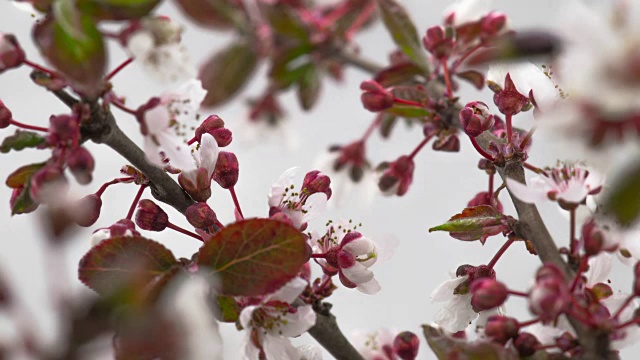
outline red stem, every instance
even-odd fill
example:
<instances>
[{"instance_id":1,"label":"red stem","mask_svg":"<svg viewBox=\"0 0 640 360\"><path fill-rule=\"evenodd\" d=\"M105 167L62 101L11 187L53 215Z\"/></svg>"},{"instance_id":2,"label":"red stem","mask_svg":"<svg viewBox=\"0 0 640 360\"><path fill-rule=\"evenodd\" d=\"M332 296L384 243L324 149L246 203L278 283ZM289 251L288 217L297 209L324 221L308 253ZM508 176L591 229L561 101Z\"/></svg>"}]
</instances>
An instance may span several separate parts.
<instances>
[{"instance_id":1,"label":"red stem","mask_svg":"<svg viewBox=\"0 0 640 360\"><path fill-rule=\"evenodd\" d=\"M194 137L188 141L187 144L187 145L191 145L197 141L197 139L198 138Z\"/></svg>"},{"instance_id":2,"label":"red stem","mask_svg":"<svg viewBox=\"0 0 640 360\"><path fill-rule=\"evenodd\" d=\"M527 293L522 292L513 290L508 290L508 293L515 296L525 297L529 297L529 294Z\"/></svg>"},{"instance_id":3,"label":"red stem","mask_svg":"<svg viewBox=\"0 0 640 360\"><path fill-rule=\"evenodd\" d=\"M133 62L134 58L132 57L130 57L113 70L108 74L106 75L105 80L108 81L110 80L122 70L127 66Z\"/></svg>"},{"instance_id":4,"label":"red stem","mask_svg":"<svg viewBox=\"0 0 640 360\"><path fill-rule=\"evenodd\" d=\"M428 142L431 138L431 136L429 136L424 138L412 152L408 157L412 160L419 152Z\"/></svg>"},{"instance_id":5,"label":"red stem","mask_svg":"<svg viewBox=\"0 0 640 360\"><path fill-rule=\"evenodd\" d=\"M369 1L368 6L360 13L356 19L345 33L345 37L347 41L350 41L356 31L358 31L362 26L371 16L378 4L374 1Z\"/></svg>"},{"instance_id":6,"label":"red stem","mask_svg":"<svg viewBox=\"0 0 640 360\"><path fill-rule=\"evenodd\" d=\"M487 265L488 269L492 269L500 258L505 252L514 242L514 238L509 238L498 251Z\"/></svg>"},{"instance_id":7,"label":"red stem","mask_svg":"<svg viewBox=\"0 0 640 360\"><path fill-rule=\"evenodd\" d=\"M473 146L479 154L488 160L492 161L493 162L494 161L493 157L482 148L477 142L475 138L470 136L471 137L469 137Z\"/></svg>"},{"instance_id":8,"label":"red stem","mask_svg":"<svg viewBox=\"0 0 640 360\"><path fill-rule=\"evenodd\" d=\"M632 319L617 326L616 329L618 329L618 330L631 325L636 324L639 322L634 318L632 318Z\"/></svg>"},{"instance_id":9,"label":"red stem","mask_svg":"<svg viewBox=\"0 0 640 360\"><path fill-rule=\"evenodd\" d=\"M313 253L315 254L311 254L310 258L326 258L326 254L322 253L322 254Z\"/></svg>"},{"instance_id":10,"label":"red stem","mask_svg":"<svg viewBox=\"0 0 640 360\"><path fill-rule=\"evenodd\" d=\"M126 219L130 220L133 216L136 207L147 185L141 185L131 205L128 213Z\"/></svg>"},{"instance_id":11,"label":"red stem","mask_svg":"<svg viewBox=\"0 0 640 360\"><path fill-rule=\"evenodd\" d=\"M444 76L447 92L449 98L453 98L453 91L451 83L450 74L448 66L446 59L442 59L441 62L443 70Z\"/></svg>"},{"instance_id":12,"label":"red stem","mask_svg":"<svg viewBox=\"0 0 640 360\"><path fill-rule=\"evenodd\" d=\"M95 194L99 197L104 193L108 186L120 183L129 182L134 180L134 178L132 177L126 177L124 178L117 178L108 182L104 183Z\"/></svg>"},{"instance_id":13,"label":"red stem","mask_svg":"<svg viewBox=\"0 0 640 360\"><path fill-rule=\"evenodd\" d=\"M523 162L523 167L532 171L538 174L543 174L543 175L548 177L548 173L544 170L535 166L532 165L526 162Z\"/></svg>"},{"instance_id":14,"label":"red stem","mask_svg":"<svg viewBox=\"0 0 640 360\"><path fill-rule=\"evenodd\" d=\"M536 127L535 126L530 129L530 130L520 143L520 148L524 149L531 140L534 133L535 133L536 129Z\"/></svg>"},{"instance_id":15,"label":"red stem","mask_svg":"<svg viewBox=\"0 0 640 360\"><path fill-rule=\"evenodd\" d=\"M464 54L454 62L451 68L454 73L457 71L458 67L462 64L464 60L474 52L483 47L483 43L477 45L472 48L466 53Z\"/></svg>"},{"instance_id":16,"label":"red stem","mask_svg":"<svg viewBox=\"0 0 640 360\"><path fill-rule=\"evenodd\" d=\"M25 59L24 62L24 64L29 66L37 70L45 73L52 77L56 77L57 76L55 72L31 61L27 59Z\"/></svg>"},{"instance_id":17,"label":"red stem","mask_svg":"<svg viewBox=\"0 0 640 360\"><path fill-rule=\"evenodd\" d=\"M519 322L518 324L519 328L521 328L535 324L541 321L540 318L536 318L525 322Z\"/></svg>"},{"instance_id":18,"label":"red stem","mask_svg":"<svg viewBox=\"0 0 640 360\"><path fill-rule=\"evenodd\" d=\"M135 116L137 115L137 112L136 111L132 109L127 107L117 99L113 99L115 100L110 103L112 104L117 108L125 112Z\"/></svg>"},{"instance_id":19,"label":"red stem","mask_svg":"<svg viewBox=\"0 0 640 360\"><path fill-rule=\"evenodd\" d=\"M11 118L10 123L11 124L17 127L30 130L45 132L47 132L50 130L49 129L42 127L35 126L22 123L17 121Z\"/></svg>"},{"instance_id":20,"label":"red stem","mask_svg":"<svg viewBox=\"0 0 640 360\"><path fill-rule=\"evenodd\" d=\"M488 192L489 197L491 197L493 195L494 181L494 175L493 173L489 175L489 179Z\"/></svg>"},{"instance_id":21,"label":"red stem","mask_svg":"<svg viewBox=\"0 0 640 360\"><path fill-rule=\"evenodd\" d=\"M507 133L508 143L511 143L512 141L513 130L512 123L512 114L507 114L505 115L506 119L506 129Z\"/></svg>"},{"instance_id":22,"label":"red stem","mask_svg":"<svg viewBox=\"0 0 640 360\"><path fill-rule=\"evenodd\" d=\"M169 222L167 224L167 228L169 228L185 235L192 237L201 241L204 242L203 238L196 234L192 232L182 228L176 225Z\"/></svg>"},{"instance_id":23,"label":"red stem","mask_svg":"<svg viewBox=\"0 0 640 360\"><path fill-rule=\"evenodd\" d=\"M582 258L578 269L572 282L570 287L570 291L573 292L576 288L578 283L581 278L583 272L586 270L588 262L586 258Z\"/></svg>"},{"instance_id":24,"label":"red stem","mask_svg":"<svg viewBox=\"0 0 640 360\"><path fill-rule=\"evenodd\" d=\"M418 107L422 107L424 106L420 103L413 101L399 98L395 98L394 101L395 103L400 104Z\"/></svg>"},{"instance_id":25,"label":"red stem","mask_svg":"<svg viewBox=\"0 0 640 360\"><path fill-rule=\"evenodd\" d=\"M229 191L231 195L235 206L242 219L244 219L244 216L241 210L240 206L235 190L233 186L229 188Z\"/></svg>"},{"instance_id":26,"label":"red stem","mask_svg":"<svg viewBox=\"0 0 640 360\"><path fill-rule=\"evenodd\" d=\"M630 294L625 301L621 306L615 313L613 316L613 318L617 320L622 312L631 302L635 297L635 294Z\"/></svg>"},{"instance_id":27,"label":"red stem","mask_svg":"<svg viewBox=\"0 0 640 360\"><path fill-rule=\"evenodd\" d=\"M569 209L570 215L570 254L576 254L578 250L577 247L577 241L575 240L576 224L576 217L575 208L570 210Z\"/></svg>"},{"instance_id":28,"label":"red stem","mask_svg":"<svg viewBox=\"0 0 640 360\"><path fill-rule=\"evenodd\" d=\"M382 121L383 117L383 113L381 113L376 116L374 120L369 126L362 137L361 142L366 142L366 141L377 127L379 126Z\"/></svg>"}]
</instances>

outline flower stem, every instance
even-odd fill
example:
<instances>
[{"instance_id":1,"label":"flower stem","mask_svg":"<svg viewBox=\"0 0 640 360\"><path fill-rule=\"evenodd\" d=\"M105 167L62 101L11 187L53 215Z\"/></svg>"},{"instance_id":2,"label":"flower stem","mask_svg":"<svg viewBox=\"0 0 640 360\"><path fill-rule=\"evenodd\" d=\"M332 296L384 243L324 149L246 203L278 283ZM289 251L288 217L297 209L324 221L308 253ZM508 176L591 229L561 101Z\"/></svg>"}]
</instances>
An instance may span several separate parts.
<instances>
[{"instance_id":1,"label":"flower stem","mask_svg":"<svg viewBox=\"0 0 640 360\"><path fill-rule=\"evenodd\" d=\"M322 30L329 27L336 23L336 21L346 14L350 10L351 2L349 1L345 1L340 4L323 18L319 23L319 26Z\"/></svg>"},{"instance_id":2,"label":"flower stem","mask_svg":"<svg viewBox=\"0 0 640 360\"><path fill-rule=\"evenodd\" d=\"M191 145L197 141L197 139L198 138L194 137L188 141L187 144L187 145Z\"/></svg>"},{"instance_id":3,"label":"flower stem","mask_svg":"<svg viewBox=\"0 0 640 360\"><path fill-rule=\"evenodd\" d=\"M394 101L395 103L399 104L413 106L418 107L422 107L424 106L420 103L415 101L413 101L399 98L395 98Z\"/></svg>"},{"instance_id":4,"label":"flower stem","mask_svg":"<svg viewBox=\"0 0 640 360\"><path fill-rule=\"evenodd\" d=\"M617 326L616 329L618 330L631 325L636 324L638 323L636 319L634 318L632 318L632 319Z\"/></svg>"},{"instance_id":5,"label":"flower stem","mask_svg":"<svg viewBox=\"0 0 640 360\"><path fill-rule=\"evenodd\" d=\"M498 251L487 265L488 269L492 269L500 258L510 246L514 243L515 239L513 237L508 239Z\"/></svg>"},{"instance_id":6,"label":"flower stem","mask_svg":"<svg viewBox=\"0 0 640 360\"><path fill-rule=\"evenodd\" d=\"M17 121L11 118L10 123L11 124L17 127L29 130L39 131L43 132L47 132L50 130L49 129L42 127L25 124Z\"/></svg>"},{"instance_id":7,"label":"flower stem","mask_svg":"<svg viewBox=\"0 0 640 360\"><path fill-rule=\"evenodd\" d=\"M511 143L512 141L513 132L512 121L512 114L507 114L505 115L506 121L506 125L507 137L508 143Z\"/></svg>"},{"instance_id":8,"label":"flower stem","mask_svg":"<svg viewBox=\"0 0 640 360\"><path fill-rule=\"evenodd\" d=\"M540 318L536 318L525 322L519 322L518 324L519 328L521 328L535 324L541 321Z\"/></svg>"},{"instance_id":9,"label":"flower stem","mask_svg":"<svg viewBox=\"0 0 640 360\"><path fill-rule=\"evenodd\" d=\"M117 178L108 182L105 182L99 189L95 194L99 197L104 193L108 186L120 183L130 182L134 180L134 178L132 177L126 177L122 178Z\"/></svg>"},{"instance_id":10,"label":"flower stem","mask_svg":"<svg viewBox=\"0 0 640 360\"><path fill-rule=\"evenodd\" d=\"M631 302L635 297L635 294L630 294L624 302L617 311L616 311L612 317L617 320L622 312Z\"/></svg>"},{"instance_id":11,"label":"flower stem","mask_svg":"<svg viewBox=\"0 0 640 360\"><path fill-rule=\"evenodd\" d=\"M508 293L515 296L525 297L529 297L529 294L527 293L522 292L513 290L508 290Z\"/></svg>"},{"instance_id":12,"label":"flower stem","mask_svg":"<svg viewBox=\"0 0 640 360\"><path fill-rule=\"evenodd\" d=\"M375 118L374 120L369 126L366 130L361 139L361 142L366 142L376 128L381 124L383 117L383 113L379 113Z\"/></svg>"},{"instance_id":13,"label":"flower stem","mask_svg":"<svg viewBox=\"0 0 640 360\"><path fill-rule=\"evenodd\" d=\"M444 78L446 86L447 94L449 98L453 98L453 91L450 76L451 76L449 70L448 65L446 59L442 59L441 62L442 65Z\"/></svg>"},{"instance_id":14,"label":"flower stem","mask_svg":"<svg viewBox=\"0 0 640 360\"><path fill-rule=\"evenodd\" d=\"M31 67L36 70L40 71L47 74L51 77L55 77L57 76L55 72L52 70L46 68L27 59L25 59L23 63Z\"/></svg>"},{"instance_id":15,"label":"flower stem","mask_svg":"<svg viewBox=\"0 0 640 360\"><path fill-rule=\"evenodd\" d=\"M204 242L203 238L196 234L180 227L176 225L169 222L167 224L167 228L169 228L173 230L188 236L192 237L201 241Z\"/></svg>"},{"instance_id":16,"label":"flower stem","mask_svg":"<svg viewBox=\"0 0 640 360\"><path fill-rule=\"evenodd\" d=\"M130 220L133 216L136 207L147 185L141 185L131 205L128 213L126 219Z\"/></svg>"},{"instance_id":17,"label":"flower stem","mask_svg":"<svg viewBox=\"0 0 640 360\"><path fill-rule=\"evenodd\" d=\"M493 162L494 161L493 157L489 154L480 146L475 138L470 136L471 137L469 137L473 146L479 154L488 160Z\"/></svg>"},{"instance_id":18,"label":"flower stem","mask_svg":"<svg viewBox=\"0 0 640 360\"><path fill-rule=\"evenodd\" d=\"M520 143L519 147L523 149L528 145L531 140L533 135L535 132L537 128L535 127L536 126L532 127Z\"/></svg>"},{"instance_id":19,"label":"flower stem","mask_svg":"<svg viewBox=\"0 0 640 360\"><path fill-rule=\"evenodd\" d=\"M108 74L106 75L105 80L108 81L110 80L122 70L127 66L133 62L134 58L132 57L130 57L113 70Z\"/></svg>"},{"instance_id":20,"label":"flower stem","mask_svg":"<svg viewBox=\"0 0 640 360\"><path fill-rule=\"evenodd\" d=\"M125 112L135 116L137 114L136 111L130 108L126 107L123 103L116 99L110 103L115 106L115 107Z\"/></svg>"},{"instance_id":21,"label":"flower stem","mask_svg":"<svg viewBox=\"0 0 640 360\"><path fill-rule=\"evenodd\" d=\"M377 7L377 3L374 1L369 1L366 8L361 12L356 19L345 33L345 39L350 42L354 35L371 16Z\"/></svg>"},{"instance_id":22,"label":"flower stem","mask_svg":"<svg viewBox=\"0 0 640 360\"><path fill-rule=\"evenodd\" d=\"M579 267L575 275L570 287L570 291L573 292L576 288L579 281L581 277L583 272L586 270L588 262L586 258L582 258L584 259L581 259Z\"/></svg>"},{"instance_id":23,"label":"flower stem","mask_svg":"<svg viewBox=\"0 0 640 360\"><path fill-rule=\"evenodd\" d=\"M235 190L235 189L233 186L229 188L229 191L232 197L235 207L237 210L240 216L244 219L244 216L241 210L240 206Z\"/></svg>"},{"instance_id":24,"label":"flower stem","mask_svg":"<svg viewBox=\"0 0 640 360\"><path fill-rule=\"evenodd\" d=\"M489 175L488 191L488 195L489 197L493 196L494 182L494 178L495 174L493 173Z\"/></svg>"},{"instance_id":25,"label":"flower stem","mask_svg":"<svg viewBox=\"0 0 640 360\"><path fill-rule=\"evenodd\" d=\"M570 254L576 254L578 250L577 247L577 241L575 240L576 224L576 211L574 207L573 209L569 210L570 216Z\"/></svg>"},{"instance_id":26,"label":"flower stem","mask_svg":"<svg viewBox=\"0 0 640 360\"><path fill-rule=\"evenodd\" d=\"M419 152L428 142L431 138L431 136L429 136L424 138L412 152L408 157L412 160Z\"/></svg>"},{"instance_id":27,"label":"flower stem","mask_svg":"<svg viewBox=\"0 0 640 360\"><path fill-rule=\"evenodd\" d=\"M525 168L534 172L538 174L541 174L548 177L548 173L544 170L535 166L532 165L526 162L523 162L522 164L524 168Z\"/></svg>"},{"instance_id":28,"label":"flower stem","mask_svg":"<svg viewBox=\"0 0 640 360\"><path fill-rule=\"evenodd\" d=\"M321 254L315 253L310 255L311 258L326 258L326 254L322 253Z\"/></svg>"},{"instance_id":29,"label":"flower stem","mask_svg":"<svg viewBox=\"0 0 640 360\"><path fill-rule=\"evenodd\" d=\"M451 68L452 72L456 72L458 68L464 61L464 60L472 54L479 49L485 45L481 43L472 48L455 61L454 62Z\"/></svg>"}]
</instances>

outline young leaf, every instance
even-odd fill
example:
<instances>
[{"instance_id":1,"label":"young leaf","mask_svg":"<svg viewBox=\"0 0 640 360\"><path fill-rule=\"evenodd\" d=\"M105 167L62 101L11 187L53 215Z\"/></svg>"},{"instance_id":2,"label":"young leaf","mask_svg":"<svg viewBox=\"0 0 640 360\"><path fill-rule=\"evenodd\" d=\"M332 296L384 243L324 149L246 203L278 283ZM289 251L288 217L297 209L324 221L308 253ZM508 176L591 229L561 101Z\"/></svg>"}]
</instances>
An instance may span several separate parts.
<instances>
[{"instance_id":1,"label":"young leaf","mask_svg":"<svg viewBox=\"0 0 640 360\"><path fill-rule=\"evenodd\" d=\"M15 134L5 138L0 146L0 152L4 153L8 153L12 150L18 151L22 150L26 148L33 148L39 146L45 142L45 138L39 135L38 133L30 131L16 130Z\"/></svg>"},{"instance_id":2,"label":"young leaf","mask_svg":"<svg viewBox=\"0 0 640 360\"><path fill-rule=\"evenodd\" d=\"M311 109L318 99L320 94L321 88L320 76L316 68L313 64L308 64L303 74L298 82L298 89L297 94L298 100L302 108L307 111Z\"/></svg>"},{"instance_id":3,"label":"young leaf","mask_svg":"<svg viewBox=\"0 0 640 360\"><path fill-rule=\"evenodd\" d=\"M520 359L514 347L506 347L489 341L483 340L470 341L451 337L434 327L427 325L423 325L423 332L430 347L438 359L443 360L455 359L476 360L516 360Z\"/></svg>"},{"instance_id":4,"label":"young leaf","mask_svg":"<svg viewBox=\"0 0 640 360\"><path fill-rule=\"evenodd\" d=\"M11 209L12 211L12 215L29 213L34 211L38 208L39 204L32 199L30 195L30 181L27 180L26 185L22 188L14 189L14 193L19 192L15 199L12 203Z\"/></svg>"},{"instance_id":5,"label":"young leaf","mask_svg":"<svg viewBox=\"0 0 640 360\"><path fill-rule=\"evenodd\" d=\"M467 71L459 72L455 74L458 77L470 83L474 86L479 90L480 90L484 87L485 83L484 75L481 73L477 71L473 70L469 70Z\"/></svg>"},{"instance_id":6,"label":"young leaf","mask_svg":"<svg viewBox=\"0 0 640 360\"><path fill-rule=\"evenodd\" d=\"M58 0L53 5L52 15L35 24L33 35L35 42L43 56L69 79L73 82L80 91L84 92L86 96L91 97L97 96L101 88L107 64L107 58L105 46L102 36L91 17L78 11L73 0Z\"/></svg>"},{"instance_id":7,"label":"young leaf","mask_svg":"<svg viewBox=\"0 0 640 360\"><path fill-rule=\"evenodd\" d=\"M226 296L216 296L216 305L220 313L215 314L218 320L224 322L235 322L238 320L241 309L237 302L232 297Z\"/></svg>"},{"instance_id":8,"label":"young leaf","mask_svg":"<svg viewBox=\"0 0 640 360\"><path fill-rule=\"evenodd\" d=\"M634 165L630 165L630 170L624 172L616 179L610 191L606 194L604 208L607 213L615 217L618 222L626 226L630 225L640 218L640 162L636 162Z\"/></svg>"},{"instance_id":9,"label":"young leaf","mask_svg":"<svg viewBox=\"0 0 640 360\"><path fill-rule=\"evenodd\" d=\"M303 234L296 229L282 222L268 219L251 219L235 223L214 234L212 238L203 245L199 251L197 262L200 268L207 270L215 277L220 286L219 294L229 296L257 296L272 293L298 274L303 264L307 262L310 256L309 249Z\"/></svg>"},{"instance_id":10,"label":"young leaf","mask_svg":"<svg viewBox=\"0 0 640 360\"><path fill-rule=\"evenodd\" d=\"M387 29L398 47L421 68L424 74L428 74L430 66L423 48L415 26L403 6L402 6L394 0L377 0L378 5L381 12L382 19Z\"/></svg>"},{"instance_id":11,"label":"young leaf","mask_svg":"<svg viewBox=\"0 0 640 360\"><path fill-rule=\"evenodd\" d=\"M394 115L408 118L420 118L425 117L431 115L431 112L430 112L424 108L402 105L395 105L384 112Z\"/></svg>"},{"instance_id":12,"label":"young leaf","mask_svg":"<svg viewBox=\"0 0 640 360\"><path fill-rule=\"evenodd\" d=\"M77 0L77 7L83 12L101 20L121 20L138 19L147 15L162 1L160 0Z\"/></svg>"},{"instance_id":13,"label":"young leaf","mask_svg":"<svg viewBox=\"0 0 640 360\"><path fill-rule=\"evenodd\" d=\"M252 74L256 66L258 57L254 50L252 45L243 41L238 41L215 55L204 64L199 76L207 93L202 105L210 107L220 105L228 100L241 90Z\"/></svg>"},{"instance_id":14,"label":"young leaf","mask_svg":"<svg viewBox=\"0 0 640 360\"><path fill-rule=\"evenodd\" d=\"M243 16L244 12L237 6L235 1L221 0L176 0L176 2L184 13L188 16L195 22L203 26L221 30L229 29L236 25L242 25L247 19Z\"/></svg>"},{"instance_id":15,"label":"young leaf","mask_svg":"<svg viewBox=\"0 0 640 360\"><path fill-rule=\"evenodd\" d=\"M139 236L111 238L103 241L98 245L94 247L79 261L79 278L83 283L103 296L112 296L117 294L122 290L130 287L143 288L147 285L157 276L165 273L178 263L171 251L159 243Z\"/></svg>"},{"instance_id":16,"label":"young leaf","mask_svg":"<svg viewBox=\"0 0 640 360\"><path fill-rule=\"evenodd\" d=\"M417 65L412 62L403 62L386 68L379 72L374 79L384 87L389 87L406 83L413 80L417 75L422 75L423 71Z\"/></svg>"},{"instance_id":17,"label":"young leaf","mask_svg":"<svg viewBox=\"0 0 640 360\"><path fill-rule=\"evenodd\" d=\"M429 232L438 231L448 231L453 238L465 241L472 241L479 240L483 244L489 236L497 235L497 234L508 231L511 227L512 220L499 212L489 205L481 205L479 206L466 208L459 214L454 215L449 221L443 224L429 229Z\"/></svg>"},{"instance_id":18,"label":"young leaf","mask_svg":"<svg viewBox=\"0 0 640 360\"><path fill-rule=\"evenodd\" d=\"M34 173L43 168L46 163L44 161L43 163L39 163L23 166L17 169L12 173L8 177L6 181L7 186L13 189L18 189L25 186L29 181Z\"/></svg>"}]
</instances>

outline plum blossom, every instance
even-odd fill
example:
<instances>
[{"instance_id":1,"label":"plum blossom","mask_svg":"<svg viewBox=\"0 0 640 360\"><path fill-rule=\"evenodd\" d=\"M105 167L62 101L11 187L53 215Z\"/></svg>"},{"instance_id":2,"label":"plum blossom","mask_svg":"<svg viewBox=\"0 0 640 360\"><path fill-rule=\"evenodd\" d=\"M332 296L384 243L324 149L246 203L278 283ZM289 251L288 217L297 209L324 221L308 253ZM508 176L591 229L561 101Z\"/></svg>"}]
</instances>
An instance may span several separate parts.
<instances>
[{"instance_id":1,"label":"plum blossom","mask_svg":"<svg viewBox=\"0 0 640 360\"><path fill-rule=\"evenodd\" d=\"M168 157L172 166L179 169L194 169L194 163L191 151L182 138L182 128L187 121L197 116L197 111L206 93L199 80L193 79L180 86L175 92L166 93L160 98L155 98L149 101L138 116L145 135L144 144L144 150L150 162L160 167L164 166L164 156Z\"/></svg>"},{"instance_id":2,"label":"plum blossom","mask_svg":"<svg viewBox=\"0 0 640 360\"><path fill-rule=\"evenodd\" d=\"M302 189L299 192L295 191L294 179L299 168L294 167L285 171L271 187L268 197L268 203L270 207L270 217L279 214L284 215L291 222L293 226L300 229L304 229L309 221L315 218L323 212L326 208L328 198L326 193L321 192L311 193Z\"/></svg>"},{"instance_id":3,"label":"plum blossom","mask_svg":"<svg viewBox=\"0 0 640 360\"><path fill-rule=\"evenodd\" d=\"M582 203L589 195L597 194L602 188L603 182L600 176L595 172L578 165L566 164L549 170L547 175L541 174L531 179L526 185L510 178L506 180L507 186L511 193L519 199L527 203L539 203L546 200L552 200L575 205Z\"/></svg>"},{"instance_id":4,"label":"plum blossom","mask_svg":"<svg viewBox=\"0 0 640 360\"><path fill-rule=\"evenodd\" d=\"M257 305L251 305L244 308L240 315L240 322L245 331L244 343L241 358L247 360L260 359L262 354L269 360L297 360L302 357L301 350L292 345L287 337L296 337L302 334L315 325L316 315L311 305L303 305L295 309L290 305L307 286L307 282L299 278L295 278L276 292L266 297Z\"/></svg>"},{"instance_id":5,"label":"plum blossom","mask_svg":"<svg viewBox=\"0 0 640 360\"><path fill-rule=\"evenodd\" d=\"M373 332L357 331L353 333L353 343L355 347L365 360L378 360L395 359L394 340L399 332L394 329L383 328Z\"/></svg>"},{"instance_id":6,"label":"plum blossom","mask_svg":"<svg viewBox=\"0 0 640 360\"><path fill-rule=\"evenodd\" d=\"M464 330L468 327L470 323L478 317L478 313L474 311L471 305L471 300L472 294L468 293L463 295L454 293L455 289L468 280L468 275L455 278L444 282L435 289L431 294L431 302L444 302L444 304L435 316L434 321L438 325L447 331L453 333Z\"/></svg>"},{"instance_id":7,"label":"plum blossom","mask_svg":"<svg viewBox=\"0 0 640 360\"><path fill-rule=\"evenodd\" d=\"M187 49L181 43L181 39L182 27L167 17L156 17L141 20L139 27L127 38L127 48L133 57L137 60L142 62L143 67L149 74L162 81L173 81L193 77L196 73L195 69L189 59Z\"/></svg>"},{"instance_id":8,"label":"plum blossom","mask_svg":"<svg viewBox=\"0 0 640 360\"><path fill-rule=\"evenodd\" d=\"M338 274L342 284L349 288L354 288L366 294L376 294L381 288L370 268L378 259L378 247L374 242L357 231L357 226L346 222L341 222L330 225L326 233L321 238L312 233L311 240L314 246L314 251L316 260L326 274L330 276Z\"/></svg>"},{"instance_id":9,"label":"plum blossom","mask_svg":"<svg viewBox=\"0 0 640 360\"><path fill-rule=\"evenodd\" d=\"M202 135L199 145L192 152L193 159L195 163L195 167L183 169L181 176L183 176L194 184L196 184L198 172L203 168L206 173L206 178L210 184L211 178L214 172L219 153L219 150L217 142L213 136L207 133L207 134Z\"/></svg>"}]
</instances>

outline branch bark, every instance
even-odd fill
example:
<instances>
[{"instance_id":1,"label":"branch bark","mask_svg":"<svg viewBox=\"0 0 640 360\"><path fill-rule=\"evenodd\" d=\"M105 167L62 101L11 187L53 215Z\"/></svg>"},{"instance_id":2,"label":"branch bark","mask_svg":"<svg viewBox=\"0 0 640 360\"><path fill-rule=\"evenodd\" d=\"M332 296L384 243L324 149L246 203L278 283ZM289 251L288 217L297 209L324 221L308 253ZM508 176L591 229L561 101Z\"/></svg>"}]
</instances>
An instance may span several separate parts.
<instances>
[{"instance_id":1,"label":"branch bark","mask_svg":"<svg viewBox=\"0 0 640 360\"><path fill-rule=\"evenodd\" d=\"M316 324L308 331L311 336L334 356L338 360L364 360L361 355L345 337L338 326L335 316L330 313L331 304L325 303L321 303L313 307L316 312Z\"/></svg>"}]
</instances>

